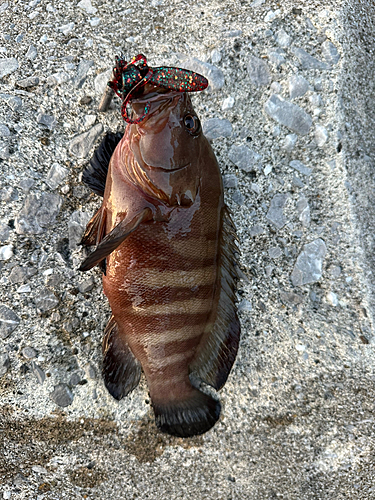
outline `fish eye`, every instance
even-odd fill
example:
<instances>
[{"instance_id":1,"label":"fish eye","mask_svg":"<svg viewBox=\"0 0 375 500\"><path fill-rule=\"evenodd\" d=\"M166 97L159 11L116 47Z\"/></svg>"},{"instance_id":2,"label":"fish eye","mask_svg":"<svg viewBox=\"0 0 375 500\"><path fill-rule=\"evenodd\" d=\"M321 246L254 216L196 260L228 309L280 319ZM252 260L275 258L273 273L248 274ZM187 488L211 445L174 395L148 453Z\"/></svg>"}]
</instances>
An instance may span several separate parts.
<instances>
[{"instance_id":1,"label":"fish eye","mask_svg":"<svg viewBox=\"0 0 375 500\"><path fill-rule=\"evenodd\" d=\"M184 118L184 124L189 133L195 135L199 133L201 129L201 126L200 121L198 117L190 114L187 114Z\"/></svg>"}]
</instances>

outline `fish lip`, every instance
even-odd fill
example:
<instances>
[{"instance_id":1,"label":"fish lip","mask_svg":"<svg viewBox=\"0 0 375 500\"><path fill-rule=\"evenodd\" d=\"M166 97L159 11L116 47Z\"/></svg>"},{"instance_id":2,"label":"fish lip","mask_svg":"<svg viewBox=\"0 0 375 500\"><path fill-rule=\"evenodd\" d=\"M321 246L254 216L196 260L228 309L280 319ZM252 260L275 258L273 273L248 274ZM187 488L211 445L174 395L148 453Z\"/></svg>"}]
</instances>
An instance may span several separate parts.
<instances>
[{"instance_id":1,"label":"fish lip","mask_svg":"<svg viewBox=\"0 0 375 500\"><path fill-rule=\"evenodd\" d=\"M187 164L173 168L170 169L161 167L156 167L149 165L147 165L150 169L158 171L162 171L168 173L177 171L189 167L191 164L191 162L188 162Z\"/></svg>"}]
</instances>

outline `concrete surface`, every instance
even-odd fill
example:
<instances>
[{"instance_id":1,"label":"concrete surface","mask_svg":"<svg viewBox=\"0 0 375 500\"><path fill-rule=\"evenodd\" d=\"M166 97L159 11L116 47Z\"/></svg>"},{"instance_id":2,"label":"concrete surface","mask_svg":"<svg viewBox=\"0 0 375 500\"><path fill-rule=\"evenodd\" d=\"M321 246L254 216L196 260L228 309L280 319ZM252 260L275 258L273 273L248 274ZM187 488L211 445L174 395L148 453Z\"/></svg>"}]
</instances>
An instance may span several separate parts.
<instances>
[{"instance_id":1,"label":"concrete surface","mask_svg":"<svg viewBox=\"0 0 375 500\"><path fill-rule=\"evenodd\" d=\"M0 395L0 494L5 499L163 499L265 499L375 499L374 338L373 334L374 210L374 4L369 0L284 2L235 0L199 2L157 0L57 2L8 0L0 4L0 135L1 200ZM243 330L239 355L228 382L220 394L224 412L215 429L200 437L182 441L156 432L144 380L129 397L117 404L107 393L100 378L101 336L109 313L97 269L84 276L75 271L84 254L76 245L84 226L100 202L80 183L80 174L91 149L105 131L123 128L117 101L105 115L97 112L100 93L116 54L123 52L128 58L143 51L152 65L165 64L201 69L211 81L209 90L193 98L196 109L213 142L224 175L227 202L234 214L240 240L242 269L247 278L239 284L239 307Z\"/></svg>"}]
</instances>

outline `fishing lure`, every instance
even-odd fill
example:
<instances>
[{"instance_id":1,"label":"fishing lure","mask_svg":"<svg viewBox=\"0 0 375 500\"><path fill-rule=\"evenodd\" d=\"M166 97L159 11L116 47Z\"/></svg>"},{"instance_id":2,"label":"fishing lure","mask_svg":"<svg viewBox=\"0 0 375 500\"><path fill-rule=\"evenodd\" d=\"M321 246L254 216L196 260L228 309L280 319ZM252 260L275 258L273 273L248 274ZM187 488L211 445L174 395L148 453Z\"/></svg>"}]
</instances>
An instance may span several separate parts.
<instances>
[{"instance_id":1,"label":"fishing lure","mask_svg":"<svg viewBox=\"0 0 375 500\"><path fill-rule=\"evenodd\" d=\"M158 87L181 92L195 92L204 90L208 85L207 79L201 75L192 71L179 68L165 66L152 68L147 65L146 57L142 54L138 54L130 62L126 62L122 57L115 56L116 64L113 70L113 79L107 84L123 102L121 109L121 113L125 121L132 124L140 123L146 116L150 108L150 104L148 101L145 106L144 114L136 120L132 120L128 114L128 105L131 100L142 95L146 84L150 83Z\"/></svg>"},{"instance_id":2,"label":"fishing lure","mask_svg":"<svg viewBox=\"0 0 375 500\"><path fill-rule=\"evenodd\" d=\"M88 224L82 240L83 246L97 246L81 265L80 270L85 272L98 264L103 272L103 288L113 312L104 333L102 374L105 386L113 397L120 400L138 385L142 369L146 377L157 427L163 432L184 438L207 432L219 419L221 408L220 402L202 389L201 382L219 390L225 383L236 357L239 342L240 326L236 310L236 282L238 275L235 255L237 251L235 229L224 201L220 170L212 148L203 134L200 121L193 108L188 92L205 88L208 82L200 75L178 68L148 68L145 56L139 55L129 63L117 58L111 86L124 101L122 108L124 119L129 122L124 133L107 134L83 173L83 180L94 192L103 197L103 203ZM132 120L127 113L126 101L139 118Z\"/></svg>"}]
</instances>

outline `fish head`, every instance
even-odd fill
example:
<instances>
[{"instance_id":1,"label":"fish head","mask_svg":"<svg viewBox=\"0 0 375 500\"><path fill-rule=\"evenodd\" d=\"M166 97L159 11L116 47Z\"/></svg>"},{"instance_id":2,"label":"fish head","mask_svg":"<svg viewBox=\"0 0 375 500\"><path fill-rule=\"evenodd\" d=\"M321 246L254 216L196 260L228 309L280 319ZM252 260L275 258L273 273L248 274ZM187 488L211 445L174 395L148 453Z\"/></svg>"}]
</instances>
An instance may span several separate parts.
<instances>
[{"instance_id":1,"label":"fish head","mask_svg":"<svg viewBox=\"0 0 375 500\"><path fill-rule=\"evenodd\" d=\"M195 112L188 94L154 87L152 92L146 93L140 98L131 101L132 109L135 117L142 116L148 104L149 110L146 116L140 123L132 125L134 138L137 142L137 148L140 156L139 160L150 168L163 170L169 172L188 167L196 162L201 150L202 130L199 118Z\"/></svg>"},{"instance_id":2,"label":"fish head","mask_svg":"<svg viewBox=\"0 0 375 500\"><path fill-rule=\"evenodd\" d=\"M193 107L188 94L158 87L147 84L143 96L131 100L131 119L136 119L145 115L142 121L129 125L127 137L130 150L135 161L125 161L128 170L133 172L132 178L136 179L142 189L171 206L179 205L190 206L196 199L201 179L210 157L212 161L217 162L207 141L203 134L200 121Z\"/></svg>"}]
</instances>

